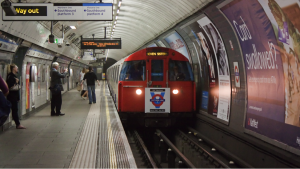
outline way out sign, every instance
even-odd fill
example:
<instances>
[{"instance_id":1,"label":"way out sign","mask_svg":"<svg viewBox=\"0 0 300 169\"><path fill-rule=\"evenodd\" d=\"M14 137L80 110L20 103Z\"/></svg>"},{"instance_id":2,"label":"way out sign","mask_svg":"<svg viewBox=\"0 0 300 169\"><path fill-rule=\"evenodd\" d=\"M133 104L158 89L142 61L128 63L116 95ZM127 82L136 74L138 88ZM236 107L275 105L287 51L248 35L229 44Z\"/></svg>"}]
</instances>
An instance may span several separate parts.
<instances>
[{"instance_id":1,"label":"way out sign","mask_svg":"<svg viewBox=\"0 0 300 169\"><path fill-rule=\"evenodd\" d=\"M240 78L239 71L238 62L233 62L234 66L235 78L235 86L238 88L240 88Z\"/></svg>"}]
</instances>

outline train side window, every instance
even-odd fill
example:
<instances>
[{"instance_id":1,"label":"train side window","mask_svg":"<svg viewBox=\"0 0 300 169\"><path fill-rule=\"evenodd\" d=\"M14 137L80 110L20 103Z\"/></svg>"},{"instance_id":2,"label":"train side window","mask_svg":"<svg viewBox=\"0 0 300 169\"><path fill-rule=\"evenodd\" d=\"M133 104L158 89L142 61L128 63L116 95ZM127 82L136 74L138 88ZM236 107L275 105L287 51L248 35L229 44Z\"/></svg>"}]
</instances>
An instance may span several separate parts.
<instances>
[{"instance_id":1,"label":"train side window","mask_svg":"<svg viewBox=\"0 0 300 169\"><path fill-rule=\"evenodd\" d=\"M170 60L169 63L169 74L168 76L170 81L194 81L193 73L191 67L190 63L187 61L182 61Z\"/></svg>"},{"instance_id":2,"label":"train side window","mask_svg":"<svg viewBox=\"0 0 300 169\"><path fill-rule=\"evenodd\" d=\"M120 81L144 81L145 79L145 73L146 67L145 60L141 60L137 61L127 61L123 63L120 75Z\"/></svg>"}]
</instances>

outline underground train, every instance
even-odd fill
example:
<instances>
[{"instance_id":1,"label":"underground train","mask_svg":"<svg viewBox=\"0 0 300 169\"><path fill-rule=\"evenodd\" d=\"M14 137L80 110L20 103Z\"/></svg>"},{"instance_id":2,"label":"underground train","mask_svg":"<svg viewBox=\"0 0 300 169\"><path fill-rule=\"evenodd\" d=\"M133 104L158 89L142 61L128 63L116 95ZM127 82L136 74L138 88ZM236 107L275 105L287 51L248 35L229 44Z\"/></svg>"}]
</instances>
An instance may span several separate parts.
<instances>
[{"instance_id":1,"label":"underground train","mask_svg":"<svg viewBox=\"0 0 300 169\"><path fill-rule=\"evenodd\" d=\"M192 116L196 108L196 87L193 76L191 65L188 59L180 53L172 49L160 47L153 47L140 50L122 59L107 69L107 81L113 99L122 121L126 125L133 125L137 124L147 127L167 127L179 124Z\"/></svg>"}]
</instances>

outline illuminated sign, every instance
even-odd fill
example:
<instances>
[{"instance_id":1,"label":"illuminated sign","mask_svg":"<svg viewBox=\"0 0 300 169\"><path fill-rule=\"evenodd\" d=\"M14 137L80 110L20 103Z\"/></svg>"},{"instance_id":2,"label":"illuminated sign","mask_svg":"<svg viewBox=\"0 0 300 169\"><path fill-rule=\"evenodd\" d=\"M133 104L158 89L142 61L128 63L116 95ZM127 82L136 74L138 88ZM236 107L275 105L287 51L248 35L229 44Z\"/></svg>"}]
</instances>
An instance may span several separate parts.
<instances>
[{"instance_id":1,"label":"illuminated sign","mask_svg":"<svg viewBox=\"0 0 300 169\"><path fill-rule=\"evenodd\" d=\"M121 49L121 39L83 39L81 42L81 49Z\"/></svg>"},{"instance_id":2,"label":"illuminated sign","mask_svg":"<svg viewBox=\"0 0 300 169\"><path fill-rule=\"evenodd\" d=\"M147 56L168 56L169 55L168 52L147 52Z\"/></svg>"},{"instance_id":3,"label":"illuminated sign","mask_svg":"<svg viewBox=\"0 0 300 169\"><path fill-rule=\"evenodd\" d=\"M47 16L47 6L14 6L15 9L17 13L16 17L17 16ZM13 15L6 15L9 16L15 16Z\"/></svg>"},{"instance_id":4,"label":"illuminated sign","mask_svg":"<svg viewBox=\"0 0 300 169\"><path fill-rule=\"evenodd\" d=\"M55 4L47 3L12 3L12 6L16 9L17 15L6 14L2 8L2 20L5 21L112 21L113 13L113 7L112 3L53 3Z\"/></svg>"}]
</instances>

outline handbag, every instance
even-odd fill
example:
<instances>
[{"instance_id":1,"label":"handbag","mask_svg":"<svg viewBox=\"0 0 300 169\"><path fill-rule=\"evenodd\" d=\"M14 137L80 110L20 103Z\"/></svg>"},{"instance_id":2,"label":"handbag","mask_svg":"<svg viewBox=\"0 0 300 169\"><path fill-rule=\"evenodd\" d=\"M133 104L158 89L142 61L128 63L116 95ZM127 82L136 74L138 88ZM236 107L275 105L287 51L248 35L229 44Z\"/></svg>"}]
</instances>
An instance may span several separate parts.
<instances>
[{"instance_id":1,"label":"handbag","mask_svg":"<svg viewBox=\"0 0 300 169\"><path fill-rule=\"evenodd\" d=\"M81 83L78 83L77 88L78 91L82 91L81 90L82 86L81 88Z\"/></svg>"},{"instance_id":2,"label":"handbag","mask_svg":"<svg viewBox=\"0 0 300 169\"><path fill-rule=\"evenodd\" d=\"M2 126L5 122L9 116L11 107L11 103L6 99L2 91L0 91L0 126Z\"/></svg>"},{"instance_id":3,"label":"handbag","mask_svg":"<svg viewBox=\"0 0 300 169\"><path fill-rule=\"evenodd\" d=\"M9 89L11 91L17 91L21 89L20 85L18 84L16 84Z\"/></svg>"}]
</instances>

